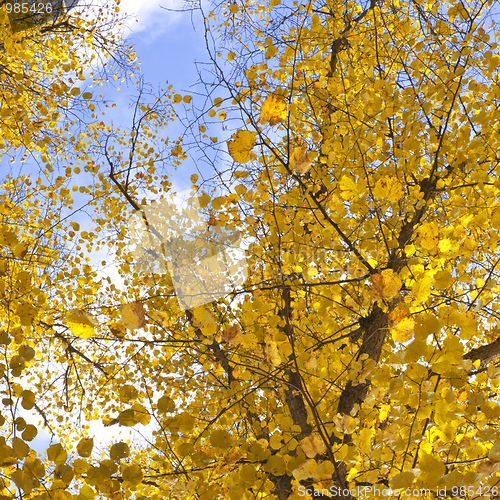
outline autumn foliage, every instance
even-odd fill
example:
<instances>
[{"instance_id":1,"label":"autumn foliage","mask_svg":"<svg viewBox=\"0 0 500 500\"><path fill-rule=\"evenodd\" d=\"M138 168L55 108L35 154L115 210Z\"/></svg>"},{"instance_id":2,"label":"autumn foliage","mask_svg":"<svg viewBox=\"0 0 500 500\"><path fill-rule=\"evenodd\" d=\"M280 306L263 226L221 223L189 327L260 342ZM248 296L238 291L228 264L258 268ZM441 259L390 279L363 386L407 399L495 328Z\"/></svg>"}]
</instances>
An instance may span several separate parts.
<instances>
[{"instance_id":1,"label":"autumn foliage","mask_svg":"<svg viewBox=\"0 0 500 500\"><path fill-rule=\"evenodd\" d=\"M79 96L78 78L91 66L93 55L120 41L98 37L101 18L85 21L76 16L67 32L2 33L1 154L31 154L41 162L37 176L8 175L1 188L0 273L2 407L0 446L3 498L64 499L180 498L184 499L415 498L497 498L500 485L499 327L500 129L496 2L348 1L294 2L239 0L198 11L206 29L210 71L201 74L207 95L200 100L168 88L155 95L140 83L131 125L116 129L99 121L92 95ZM242 235L245 260L238 268L227 261L218 273L246 278L224 296L187 309L178 298L178 278L166 262L166 244L178 249L180 267L200 264L184 247L199 248L187 234L205 220L208 234L234 232ZM187 206L175 205L164 230L151 216L153 203L170 199L170 171L183 168L190 157L209 165L194 176ZM104 442L90 430L91 421L101 421L108 430L131 428L140 438ZM143 220L149 243L138 243L130 230L133 218ZM47 450L35 449L33 441L42 428L54 437ZM166 138L169 123L188 124L182 138ZM76 220L83 199L90 217L86 230ZM113 260L123 285L102 271ZM88 118L75 133L72 109ZM85 52L74 46L75 32L92 50ZM118 23L114 6L100 11ZM111 255L101 262L94 252L107 248ZM53 51L53 59L40 58L41 51ZM74 48L61 54L61 43Z\"/></svg>"}]
</instances>

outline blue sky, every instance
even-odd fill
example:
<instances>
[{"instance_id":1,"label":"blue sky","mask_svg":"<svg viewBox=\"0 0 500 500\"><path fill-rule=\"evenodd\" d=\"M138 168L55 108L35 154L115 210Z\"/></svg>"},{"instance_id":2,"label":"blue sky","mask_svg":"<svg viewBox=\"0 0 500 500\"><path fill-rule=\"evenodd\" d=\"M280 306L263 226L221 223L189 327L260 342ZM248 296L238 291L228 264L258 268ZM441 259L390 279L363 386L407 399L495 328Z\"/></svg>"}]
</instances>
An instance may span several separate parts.
<instances>
[{"instance_id":1,"label":"blue sky","mask_svg":"<svg viewBox=\"0 0 500 500\"><path fill-rule=\"evenodd\" d=\"M137 0L122 0L121 5L124 13L131 14L124 32L137 53L144 80L155 89L172 85L176 93L184 95L194 91L193 85L198 79L196 62L206 62L207 58L203 29L199 11L187 12L174 12L162 8L178 9L185 5L184 1L166 0L146 0L138 2ZM191 174L196 173L196 168L187 161L177 172L173 172L173 181L179 189L188 189L191 184L189 180ZM135 86L122 85L121 89L122 97L118 97L112 88L108 89L109 96L105 90L105 96L113 100L119 99L121 104L125 104L136 92ZM116 126L128 126L131 122L132 110L126 110L122 107L119 114L121 123L115 122ZM165 134L175 138L182 132L182 128L173 126Z\"/></svg>"}]
</instances>

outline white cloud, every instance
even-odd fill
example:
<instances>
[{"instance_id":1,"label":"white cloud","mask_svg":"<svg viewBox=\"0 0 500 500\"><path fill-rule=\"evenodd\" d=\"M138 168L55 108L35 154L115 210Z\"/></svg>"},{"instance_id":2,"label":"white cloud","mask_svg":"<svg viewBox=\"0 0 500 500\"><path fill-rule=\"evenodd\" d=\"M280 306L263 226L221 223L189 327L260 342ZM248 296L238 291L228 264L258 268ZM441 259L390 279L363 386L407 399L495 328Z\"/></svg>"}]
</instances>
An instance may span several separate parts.
<instances>
[{"instance_id":1,"label":"white cloud","mask_svg":"<svg viewBox=\"0 0 500 500\"><path fill-rule=\"evenodd\" d=\"M175 11L184 8L186 3L182 0L122 0L120 5L122 12L128 16L127 28L134 34L142 33L141 35L146 34L149 41L159 36L168 30L172 25L178 21L180 17L180 13Z\"/></svg>"}]
</instances>

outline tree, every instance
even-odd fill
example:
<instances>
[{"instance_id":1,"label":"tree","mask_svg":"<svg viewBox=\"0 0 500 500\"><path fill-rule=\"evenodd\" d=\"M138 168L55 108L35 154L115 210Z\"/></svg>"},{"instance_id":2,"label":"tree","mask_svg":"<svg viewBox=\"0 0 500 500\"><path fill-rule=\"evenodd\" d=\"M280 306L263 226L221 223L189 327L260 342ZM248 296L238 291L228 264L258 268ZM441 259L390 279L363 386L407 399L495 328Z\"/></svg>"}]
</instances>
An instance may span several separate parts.
<instances>
[{"instance_id":1,"label":"tree","mask_svg":"<svg viewBox=\"0 0 500 500\"><path fill-rule=\"evenodd\" d=\"M187 498L298 498L302 496L345 498L388 495L389 488L416 497L426 494L453 498L498 495L498 355L497 323L498 105L496 24L490 22L495 3L351 2L295 2L293 6L274 1L222 4L205 18L216 84L223 90L208 117L227 100L218 117L228 124L238 115L245 121L226 144L233 163L220 171L219 189L232 192L213 197L206 213L210 223L239 228L248 236L251 267L245 287L226 299L179 315L170 301L167 316L152 313L154 335L171 343L163 344L159 384L147 384L165 395L157 403L155 416L160 426L151 445L158 455L141 463L154 490ZM147 304L149 311L165 311L164 298L173 294L159 291L159 282ZM200 124L200 139L210 142L204 122ZM171 372L170 385L162 379Z\"/></svg>"},{"instance_id":2,"label":"tree","mask_svg":"<svg viewBox=\"0 0 500 500\"><path fill-rule=\"evenodd\" d=\"M204 17L212 73L203 73L208 109L195 97L178 95L170 88L155 96L140 86L130 129L112 130L94 122L72 140L77 155L66 162L84 161L92 180L81 189L92 197L95 231L56 224L54 233L20 231L20 219L28 228L47 227L58 206L47 203L44 213L32 203L5 203L5 225L1 232L5 258L3 307L5 438L0 447L5 486L36 498L263 498L279 499L443 496L449 498L497 497L500 465L497 390L499 383L497 229L499 224L497 32L492 19L496 3L348 2L296 2L291 5L275 1L222 4ZM186 206L169 201L169 169L181 166L194 154L218 169L212 179L194 175L190 202ZM145 431L141 443L118 442L96 451L87 424L92 419ZM48 449L46 464L26 442L37 430L18 414L19 406L37 411L59 440ZM73 201L63 179L43 189L16 178L4 188L20 201L48 192L47 200ZM98 275L89 253L105 244L113 248L125 289ZM246 237L247 262L235 265L223 250L237 230ZM169 123L180 120L180 106L187 106L188 133L175 141L163 137ZM203 287L191 277L203 275L203 262L219 255L220 265ZM237 286L214 301L212 287L232 273ZM217 114L221 140L211 137ZM189 293L205 302L190 308ZM68 241L75 241L75 254L68 253Z\"/></svg>"},{"instance_id":3,"label":"tree","mask_svg":"<svg viewBox=\"0 0 500 500\"><path fill-rule=\"evenodd\" d=\"M73 219L81 213L82 207L74 209L75 195L68 185L80 168L69 169L66 162L72 151L78 154L80 162L88 164L90 149L86 149L72 137L71 120L87 123L89 133L95 125L97 97L86 91L79 99L81 83L89 77L96 88L103 82L93 78L92 61L99 58L106 59L113 55L117 63L124 54L118 50L118 13L113 2L106 9L96 10L87 5L84 11L75 10L51 26L14 33L9 28L5 8L1 9L0 49L2 90L0 99L2 164L0 240L1 375L2 408L0 439L0 495L4 498L65 498L79 492L80 498L89 498L92 492L89 486L70 490L75 464L58 441L45 450L34 440L42 427L56 437L55 428L62 419L61 412L70 410L71 404L63 385L71 383L72 357L80 356L89 362L88 354L80 352L66 341L63 334L69 327L53 327L65 313L60 309L68 303L67 320L83 337L92 325L72 304L79 304L83 294L91 297L96 274L78 254L81 248L74 238L80 225ZM84 439L77 449L81 456L89 456L93 441ZM35 161L41 162L38 172L32 168ZM7 170L7 156L11 158L10 176ZM55 406L56 414L50 413Z\"/></svg>"},{"instance_id":4,"label":"tree","mask_svg":"<svg viewBox=\"0 0 500 500\"><path fill-rule=\"evenodd\" d=\"M95 102L87 102L94 97L89 91L81 95L82 82L90 81L98 87L103 84L104 70L100 78L94 75L96 69L110 67L109 58L113 58L115 65L125 67L132 55L124 46L119 34L120 20L115 2L110 1L105 8L97 9L88 4L63 13L51 23L17 32L12 32L4 1L0 13L0 54L2 94L2 141L0 145L4 151L21 150L42 154L49 148L63 152L68 149L63 139L67 134L68 123L84 119L83 109L94 111L99 96L94 96ZM41 1L36 8L41 9Z\"/></svg>"}]
</instances>

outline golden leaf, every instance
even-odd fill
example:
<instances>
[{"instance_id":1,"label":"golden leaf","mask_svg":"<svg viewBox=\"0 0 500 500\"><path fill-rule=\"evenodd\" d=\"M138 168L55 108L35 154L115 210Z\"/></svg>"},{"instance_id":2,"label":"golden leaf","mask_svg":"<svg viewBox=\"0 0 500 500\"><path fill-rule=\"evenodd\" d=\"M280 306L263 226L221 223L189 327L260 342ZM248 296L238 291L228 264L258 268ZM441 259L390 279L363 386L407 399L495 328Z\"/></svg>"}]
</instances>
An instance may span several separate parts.
<instances>
[{"instance_id":1,"label":"golden leaf","mask_svg":"<svg viewBox=\"0 0 500 500\"><path fill-rule=\"evenodd\" d=\"M349 176L344 175L340 180L339 184L340 190L340 194L341 198L347 201L352 202L356 200L359 196L361 187L356 181Z\"/></svg>"},{"instance_id":2,"label":"golden leaf","mask_svg":"<svg viewBox=\"0 0 500 500\"><path fill-rule=\"evenodd\" d=\"M245 163L255 158L255 155L252 151L256 138L256 134L257 133L245 130L238 130L227 143L229 153L233 160L239 163Z\"/></svg>"},{"instance_id":3,"label":"golden leaf","mask_svg":"<svg viewBox=\"0 0 500 500\"><path fill-rule=\"evenodd\" d=\"M318 465L316 461L312 459L307 460L298 467L292 471L294 478L298 481L310 478L319 479L316 474L316 472Z\"/></svg>"},{"instance_id":4,"label":"golden leaf","mask_svg":"<svg viewBox=\"0 0 500 500\"><path fill-rule=\"evenodd\" d=\"M407 488L411 486L415 477L413 473L408 471L408 472L399 473L392 478L389 483L392 488L397 489L403 489Z\"/></svg>"},{"instance_id":5,"label":"golden leaf","mask_svg":"<svg viewBox=\"0 0 500 500\"><path fill-rule=\"evenodd\" d=\"M122 321L118 321L115 323L107 325L110 331L117 339L122 340L125 338L126 334L126 330L125 326Z\"/></svg>"},{"instance_id":6,"label":"golden leaf","mask_svg":"<svg viewBox=\"0 0 500 500\"><path fill-rule=\"evenodd\" d=\"M273 126L283 122L287 119L287 105L285 100L281 97L275 94L268 95L261 108L259 122L265 125L265 124L269 123L270 126Z\"/></svg>"},{"instance_id":7,"label":"golden leaf","mask_svg":"<svg viewBox=\"0 0 500 500\"><path fill-rule=\"evenodd\" d=\"M266 348L266 352L267 358L271 365L274 366L279 366L281 363L281 357L279 351L277 347L276 342L272 341L267 343Z\"/></svg>"},{"instance_id":8,"label":"golden leaf","mask_svg":"<svg viewBox=\"0 0 500 500\"><path fill-rule=\"evenodd\" d=\"M65 320L66 323L73 333L74 334L84 339L90 338L95 332L94 328L99 324L96 318L91 314L87 312L82 309L72 309L66 313Z\"/></svg>"},{"instance_id":9,"label":"golden leaf","mask_svg":"<svg viewBox=\"0 0 500 500\"><path fill-rule=\"evenodd\" d=\"M202 331L204 335L208 337L215 334L218 326L211 312L204 306L199 306L193 310L193 324Z\"/></svg>"},{"instance_id":10,"label":"golden leaf","mask_svg":"<svg viewBox=\"0 0 500 500\"><path fill-rule=\"evenodd\" d=\"M308 148L305 146L300 146L295 149L290 157L289 161L291 166L299 172L303 174L307 172L311 164L308 154Z\"/></svg>"},{"instance_id":11,"label":"golden leaf","mask_svg":"<svg viewBox=\"0 0 500 500\"><path fill-rule=\"evenodd\" d=\"M388 300L394 297L398 292L401 287L401 281L396 273L391 269L387 269L379 273L372 276L372 301L383 300Z\"/></svg>"},{"instance_id":12,"label":"golden leaf","mask_svg":"<svg viewBox=\"0 0 500 500\"><path fill-rule=\"evenodd\" d=\"M399 342L406 342L412 338L415 326L415 321L413 317L407 312L402 309L397 308L389 314L389 329L391 334L394 341Z\"/></svg>"},{"instance_id":13,"label":"golden leaf","mask_svg":"<svg viewBox=\"0 0 500 500\"><path fill-rule=\"evenodd\" d=\"M222 333L222 341L227 342L232 345L239 345L240 342L241 344L242 336L238 325L233 325L233 326L226 328Z\"/></svg>"},{"instance_id":14,"label":"golden leaf","mask_svg":"<svg viewBox=\"0 0 500 500\"><path fill-rule=\"evenodd\" d=\"M134 330L142 328L146 326L146 321L144 311L144 307L142 302L134 302L125 305L121 307L121 315L123 323L127 328Z\"/></svg>"},{"instance_id":15,"label":"golden leaf","mask_svg":"<svg viewBox=\"0 0 500 500\"><path fill-rule=\"evenodd\" d=\"M231 436L227 431L223 430L214 430L210 436L210 444L215 447L220 448L227 449L231 447Z\"/></svg>"},{"instance_id":16,"label":"golden leaf","mask_svg":"<svg viewBox=\"0 0 500 500\"><path fill-rule=\"evenodd\" d=\"M395 175L383 177L377 181L373 190L373 194L376 199L386 199L390 201L395 202L402 198L404 194L403 186L399 179Z\"/></svg>"},{"instance_id":17,"label":"golden leaf","mask_svg":"<svg viewBox=\"0 0 500 500\"><path fill-rule=\"evenodd\" d=\"M324 452L326 448L324 443L321 437L318 433L313 433L300 440L300 446L308 458L314 458L315 456Z\"/></svg>"},{"instance_id":18,"label":"golden leaf","mask_svg":"<svg viewBox=\"0 0 500 500\"><path fill-rule=\"evenodd\" d=\"M436 223L432 222L430 223L424 223L418 230L420 238L420 244L423 249L427 250L431 250L435 248L439 244L440 240L439 228Z\"/></svg>"},{"instance_id":19,"label":"golden leaf","mask_svg":"<svg viewBox=\"0 0 500 500\"><path fill-rule=\"evenodd\" d=\"M138 485L142 480L143 476L142 471L140 467L136 465L129 465L124 468L122 472L122 476L123 480L129 483L134 486Z\"/></svg>"},{"instance_id":20,"label":"golden leaf","mask_svg":"<svg viewBox=\"0 0 500 500\"><path fill-rule=\"evenodd\" d=\"M430 295L432 283L433 283L433 278L427 275L423 275L425 276L419 278L412 286L412 292L415 297L415 303L421 303L426 301Z\"/></svg>"},{"instance_id":21,"label":"golden leaf","mask_svg":"<svg viewBox=\"0 0 500 500\"><path fill-rule=\"evenodd\" d=\"M93 438L84 438L79 441L79 442L77 446L77 451L80 457L89 457L91 454L93 448L94 442Z\"/></svg>"}]
</instances>

